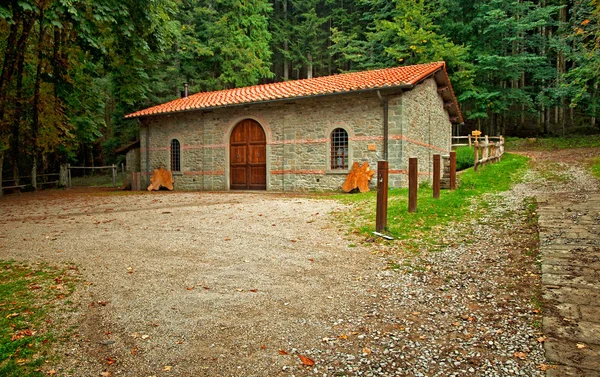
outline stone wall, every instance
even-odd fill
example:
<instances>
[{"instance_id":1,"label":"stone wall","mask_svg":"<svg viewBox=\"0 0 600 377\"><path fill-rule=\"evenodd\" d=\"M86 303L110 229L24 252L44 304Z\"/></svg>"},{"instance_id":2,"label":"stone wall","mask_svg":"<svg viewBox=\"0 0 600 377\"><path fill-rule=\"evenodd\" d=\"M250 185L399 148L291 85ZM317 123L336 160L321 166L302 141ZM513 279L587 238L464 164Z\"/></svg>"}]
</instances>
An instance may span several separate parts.
<instances>
[{"instance_id":1,"label":"stone wall","mask_svg":"<svg viewBox=\"0 0 600 377\"><path fill-rule=\"evenodd\" d=\"M181 173L174 173L175 189L198 190L229 190L229 160L228 145L231 132L241 120L250 118L260 123L265 131L267 142L267 190L280 191L305 191L340 190L348 171L331 171L330 166L330 135L334 129L340 127L346 130L349 136L349 168L355 160L360 163L367 161L374 170L378 160L383 158L383 105L375 92L348 94L318 97L281 102L230 107L205 111L198 111L150 117L143 119L141 138L141 162L142 172L146 170L146 129L150 128L150 171L161 166L170 169L170 145L172 139L178 139L181 145ZM412 145L402 138L404 123L411 120L408 116L417 117L408 130L413 138L422 138L429 142L429 135L441 135L446 132L447 148L450 140L450 124L441 103L433 103L434 95L438 100L434 81L430 79L425 83L402 95L389 98L390 130L390 169L398 172L390 177L392 187L401 185L407 156L403 149L429 157L426 146ZM422 126L428 116L420 113L434 110L431 119L440 119L434 105L444 114L447 123L438 122L434 124L448 127L442 130L412 130ZM421 100L428 101L416 110L405 109ZM377 186L373 178L372 189Z\"/></svg>"},{"instance_id":2,"label":"stone wall","mask_svg":"<svg viewBox=\"0 0 600 377\"><path fill-rule=\"evenodd\" d=\"M126 156L126 164L125 162L127 172L139 172L140 170L140 149L138 148L134 148L127 151Z\"/></svg>"},{"instance_id":3,"label":"stone wall","mask_svg":"<svg viewBox=\"0 0 600 377\"><path fill-rule=\"evenodd\" d=\"M401 170L408 170L408 157L418 157L419 182L428 181L432 184L433 168L433 154L445 155L449 153L451 149L452 126L447 113L443 106L443 100L437 92L437 85L433 79L429 79L416 86L410 91L403 93L402 100L402 146L403 153ZM402 175L402 186L407 186L407 175Z\"/></svg>"}]
</instances>

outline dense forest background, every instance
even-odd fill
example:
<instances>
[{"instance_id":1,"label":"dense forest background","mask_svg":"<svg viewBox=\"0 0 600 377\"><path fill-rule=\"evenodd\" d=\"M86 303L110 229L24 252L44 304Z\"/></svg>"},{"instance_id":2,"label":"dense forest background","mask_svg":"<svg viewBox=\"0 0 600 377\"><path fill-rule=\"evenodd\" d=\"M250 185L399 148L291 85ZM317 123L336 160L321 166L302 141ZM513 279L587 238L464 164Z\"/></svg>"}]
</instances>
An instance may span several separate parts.
<instances>
[{"instance_id":1,"label":"dense forest background","mask_svg":"<svg viewBox=\"0 0 600 377\"><path fill-rule=\"evenodd\" d=\"M61 161L89 165L119 162L114 149L137 138L138 121L123 119L124 114L178 97L185 81L189 84L191 93L292 79L308 78L343 72L445 60L466 121L460 132L464 133L477 128L488 134L523 136L599 133L600 29L600 0L552 0L214 0L0 0L0 168L11 178L55 170Z\"/></svg>"}]
</instances>

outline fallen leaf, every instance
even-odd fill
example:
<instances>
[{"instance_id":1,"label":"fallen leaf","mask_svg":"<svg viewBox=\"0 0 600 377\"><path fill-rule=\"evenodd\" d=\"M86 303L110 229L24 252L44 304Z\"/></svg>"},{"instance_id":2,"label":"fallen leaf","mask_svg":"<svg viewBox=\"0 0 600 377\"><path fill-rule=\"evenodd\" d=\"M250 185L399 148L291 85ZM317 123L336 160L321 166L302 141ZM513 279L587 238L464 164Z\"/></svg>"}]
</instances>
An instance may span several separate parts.
<instances>
[{"instance_id":1,"label":"fallen leaf","mask_svg":"<svg viewBox=\"0 0 600 377\"><path fill-rule=\"evenodd\" d=\"M224 241L229 241L232 239L230 238L226 237L228 238L224 238Z\"/></svg>"},{"instance_id":2,"label":"fallen leaf","mask_svg":"<svg viewBox=\"0 0 600 377\"><path fill-rule=\"evenodd\" d=\"M131 355L136 355L138 351L138 350L139 349L135 348L131 351Z\"/></svg>"},{"instance_id":3,"label":"fallen leaf","mask_svg":"<svg viewBox=\"0 0 600 377\"><path fill-rule=\"evenodd\" d=\"M172 368L172 366L164 366L163 371L170 371Z\"/></svg>"},{"instance_id":4,"label":"fallen leaf","mask_svg":"<svg viewBox=\"0 0 600 377\"><path fill-rule=\"evenodd\" d=\"M27 360L25 359L17 359L16 362L18 364L23 364L27 362Z\"/></svg>"},{"instance_id":5,"label":"fallen leaf","mask_svg":"<svg viewBox=\"0 0 600 377\"><path fill-rule=\"evenodd\" d=\"M586 348L586 344L581 343L577 343L576 345L578 349L581 349Z\"/></svg>"},{"instance_id":6,"label":"fallen leaf","mask_svg":"<svg viewBox=\"0 0 600 377\"><path fill-rule=\"evenodd\" d=\"M557 369L557 367L556 365L540 364L537 368L543 371L547 371L549 369Z\"/></svg>"},{"instance_id":7,"label":"fallen leaf","mask_svg":"<svg viewBox=\"0 0 600 377\"><path fill-rule=\"evenodd\" d=\"M108 377L112 376L112 372L108 371L103 371L105 372L102 372L99 374L103 377Z\"/></svg>"},{"instance_id":8,"label":"fallen leaf","mask_svg":"<svg viewBox=\"0 0 600 377\"><path fill-rule=\"evenodd\" d=\"M46 373L49 375L55 375L56 373L57 372L53 369L51 370L50 370Z\"/></svg>"},{"instance_id":9,"label":"fallen leaf","mask_svg":"<svg viewBox=\"0 0 600 377\"><path fill-rule=\"evenodd\" d=\"M20 313L12 313L10 314L9 314L5 317L8 318L12 318L20 315L18 314Z\"/></svg>"},{"instance_id":10,"label":"fallen leaf","mask_svg":"<svg viewBox=\"0 0 600 377\"><path fill-rule=\"evenodd\" d=\"M196 287L193 286L191 287L190 287L185 288L189 291L190 290L192 290Z\"/></svg>"},{"instance_id":11,"label":"fallen leaf","mask_svg":"<svg viewBox=\"0 0 600 377\"><path fill-rule=\"evenodd\" d=\"M109 365L111 365L115 363L117 361L111 357L107 357L106 359L106 363Z\"/></svg>"},{"instance_id":12,"label":"fallen leaf","mask_svg":"<svg viewBox=\"0 0 600 377\"><path fill-rule=\"evenodd\" d=\"M149 335L141 335L141 338L144 339L144 340L149 338Z\"/></svg>"},{"instance_id":13,"label":"fallen leaf","mask_svg":"<svg viewBox=\"0 0 600 377\"><path fill-rule=\"evenodd\" d=\"M526 354L522 352L515 352L514 355L516 357L523 360L527 358L527 354Z\"/></svg>"},{"instance_id":14,"label":"fallen leaf","mask_svg":"<svg viewBox=\"0 0 600 377\"><path fill-rule=\"evenodd\" d=\"M260 349L266 349L267 348L266 345L261 345Z\"/></svg>"},{"instance_id":15,"label":"fallen leaf","mask_svg":"<svg viewBox=\"0 0 600 377\"><path fill-rule=\"evenodd\" d=\"M347 339L347 335L343 334L342 333L341 335L337 337L340 339Z\"/></svg>"},{"instance_id":16,"label":"fallen leaf","mask_svg":"<svg viewBox=\"0 0 600 377\"><path fill-rule=\"evenodd\" d=\"M543 336L541 337L540 337L536 340L540 343L542 343L547 340L547 337Z\"/></svg>"},{"instance_id":17,"label":"fallen leaf","mask_svg":"<svg viewBox=\"0 0 600 377\"><path fill-rule=\"evenodd\" d=\"M289 354L285 351L280 349L279 352L280 355L287 355Z\"/></svg>"},{"instance_id":18,"label":"fallen leaf","mask_svg":"<svg viewBox=\"0 0 600 377\"><path fill-rule=\"evenodd\" d=\"M313 360L307 357L302 355L298 355L303 364L308 366L312 366L316 363Z\"/></svg>"},{"instance_id":19,"label":"fallen leaf","mask_svg":"<svg viewBox=\"0 0 600 377\"><path fill-rule=\"evenodd\" d=\"M363 348L362 352L365 354L369 355L373 352L370 349L365 347L366 348Z\"/></svg>"},{"instance_id":20,"label":"fallen leaf","mask_svg":"<svg viewBox=\"0 0 600 377\"><path fill-rule=\"evenodd\" d=\"M256 289L253 289L249 290L249 292L257 293L259 291Z\"/></svg>"}]
</instances>

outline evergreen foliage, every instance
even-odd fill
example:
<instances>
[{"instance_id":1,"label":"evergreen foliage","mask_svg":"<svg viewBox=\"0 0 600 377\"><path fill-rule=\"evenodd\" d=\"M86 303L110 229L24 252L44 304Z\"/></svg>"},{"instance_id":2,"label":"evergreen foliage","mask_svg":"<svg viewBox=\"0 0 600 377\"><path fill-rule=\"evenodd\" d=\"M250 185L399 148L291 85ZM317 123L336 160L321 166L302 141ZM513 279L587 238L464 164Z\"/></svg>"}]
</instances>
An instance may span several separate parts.
<instances>
[{"instance_id":1,"label":"evergreen foliage","mask_svg":"<svg viewBox=\"0 0 600 377\"><path fill-rule=\"evenodd\" d=\"M7 0L0 3L0 173L6 178L55 171L61 161L89 165L117 162L114 149L137 138L138 122L122 119L126 113L179 97L185 81L191 93L345 72L444 60L466 119L463 134L477 128L488 134L528 136L599 132L600 92L600 2L596 0L208 0L123 0Z\"/></svg>"}]
</instances>

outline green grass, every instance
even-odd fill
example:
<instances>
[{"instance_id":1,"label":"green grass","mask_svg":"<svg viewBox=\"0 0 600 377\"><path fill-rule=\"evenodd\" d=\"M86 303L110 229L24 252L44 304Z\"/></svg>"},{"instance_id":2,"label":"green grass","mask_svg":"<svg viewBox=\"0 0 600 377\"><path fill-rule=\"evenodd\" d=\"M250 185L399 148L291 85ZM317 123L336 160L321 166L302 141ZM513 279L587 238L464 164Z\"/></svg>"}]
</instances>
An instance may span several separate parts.
<instances>
[{"instance_id":1,"label":"green grass","mask_svg":"<svg viewBox=\"0 0 600 377\"><path fill-rule=\"evenodd\" d=\"M600 135L590 135L586 136L559 137L549 138L506 138L505 145L506 149L510 151L535 150L551 150L586 147L600 147Z\"/></svg>"},{"instance_id":2,"label":"green grass","mask_svg":"<svg viewBox=\"0 0 600 377\"><path fill-rule=\"evenodd\" d=\"M416 213L408 213L408 189L390 189L388 197L388 221L387 232L395 238L409 242L403 242L405 250L418 252L421 247L441 246L445 245L445 239L435 230L440 230L451 222L459 222L477 216L477 211L485 210L490 205L481 199L483 194L500 192L508 190L512 184L521 179L527 168L527 158L517 155L505 154L500 162L482 166L477 173L470 168L459 176L462 183L456 191L442 190L440 199L432 199L432 189L428 187L420 188L418 192L418 208ZM374 231L375 223L376 192L370 192L365 194L339 195L335 197L343 202L354 205L353 216L348 216L346 212L339 215L343 220L349 222L354 233L369 235Z\"/></svg>"},{"instance_id":3,"label":"green grass","mask_svg":"<svg viewBox=\"0 0 600 377\"><path fill-rule=\"evenodd\" d=\"M474 166L474 148L467 146L458 147L455 151L456 153L456 158L457 172Z\"/></svg>"},{"instance_id":4,"label":"green grass","mask_svg":"<svg viewBox=\"0 0 600 377\"><path fill-rule=\"evenodd\" d=\"M591 169L593 175L600 179L600 157L597 157L592 164Z\"/></svg>"},{"instance_id":5,"label":"green grass","mask_svg":"<svg viewBox=\"0 0 600 377\"><path fill-rule=\"evenodd\" d=\"M67 274L67 270L45 265L38 265L34 267L11 261L0 261L0 376L40 376L45 375L43 368L47 362L51 360L51 347L57 336L56 332L50 327L48 313L56 308L68 306L64 301L70 296L75 288L75 280Z\"/></svg>"},{"instance_id":6,"label":"green grass","mask_svg":"<svg viewBox=\"0 0 600 377\"><path fill-rule=\"evenodd\" d=\"M90 175L79 177L72 177L71 183L73 187L113 187L112 175L99 174L97 175ZM116 180L117 186L120 186L123 181L122 174L119 173Z\"/></svg>"}]
</instances>

